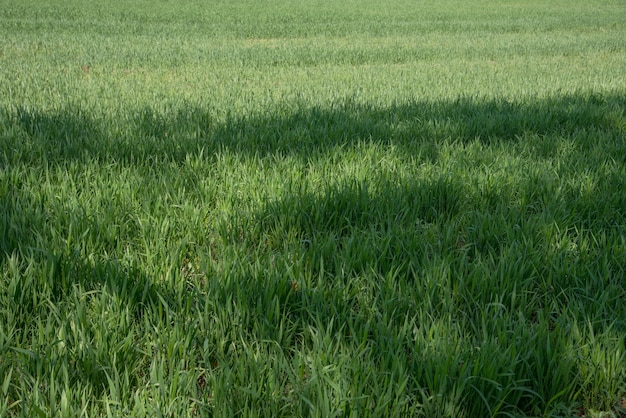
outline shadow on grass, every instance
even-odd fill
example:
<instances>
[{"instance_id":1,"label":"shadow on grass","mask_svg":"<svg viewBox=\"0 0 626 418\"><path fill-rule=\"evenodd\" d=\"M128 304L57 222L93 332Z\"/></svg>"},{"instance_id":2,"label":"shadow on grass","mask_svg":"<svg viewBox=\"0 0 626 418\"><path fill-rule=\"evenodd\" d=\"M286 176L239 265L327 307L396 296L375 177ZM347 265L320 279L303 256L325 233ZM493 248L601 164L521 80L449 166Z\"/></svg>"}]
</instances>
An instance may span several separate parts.
<instances>
[{"instance_id":1,"label":"shadow on grass","mask_svg":"<svg viewBox=\"0 0 626 418\"><path fill-rule=\"evenodd\" d=\"M173 306L179 297L176 290L148 276L142 268L117 260L106 255L94 253L89 244L66 245L59 238L59 234L70 233L71 229L85 229L83 237L91 228L83 222L61 221L28 190L11 189L9 193L0 193L0 252L2 256L0 263L0 321L7 326L2 332L17 332L10 343L21 350L17 368L32 376L69 361L68 381L80 386L89 385L88 391L100 395L109 389L109 373L113 370L131 370L132 366L143 360L141 349L128 341L134 336L132 323L142 323L148 317L152 324L170 323L172 313L168 306ZM128 323L113 323L106 315L116 311L118 318L128 314ZM31 337L31 332L40 333L40 343ZM131 383L138 381L140 377L130 374ZM80 219L80 214L67 215L72 219ZM60 340L64 349L57 348ZM66 335L58 341L59 335Z\"/></svg>"},{"instance_id":2,"label":"shadow on grass","mask_svg":"<svg viewBox=\"0 0 626 418\"><path fill-rule=\"evenodd\" d=\"M137 164L164 161L180 161L203 149L206 155L220 151L230 151L245 155L294 155L302 158L323 157L330 150L364 141L370 141L403 147L405 152L436 160L438 146L443 141L467 142L478 140L488 144L503 141L516 141L523 137L556 135L566 139L577 138L577 146L586 150L585 134L596 132L617 141L624 138L624 112L626 97L619 95L589 95L581 96L572 95L522 102L465 98L436 101L417 101L381 107L358 103L352 100L341 100L326 107L285 104L285 109L270 109L266 114L217 117L205 108L190 106L181 106L165 113L151 108L140 109L116 119L103 115L90 115L78 107L67 106L55 112L24 108L2 109L4 134L0 138L0 157L5 165L20 163L37 164L44 160L52 163L80 159ZM547 149L542 152L547 155L554 150Z\"/></svg>"},{"instance_id":3,"label":"shadow on grass","mask_svg":"<svg viewBox=\"0 0 626 418\"><path fill-rule=\"evenodd\" d=\"M320 194L293 191L259 208L252 216L255 232L236 231L263 256L286 259L267 270L289 273L282 282L266 282L265 276L253 281L253 294L268 293L258 302L279 300L287 318L304 328L332 334L332 340L349 345L361 340L375 355L367 358L367 368L386 371L393 362L401 362L410 370L413 398L425 403L462 395L436 383L451 378L457 391L463 378L497 382L497 390L488 383L462 389L464 399L454 406L480 410L467 416L484 416L481 402L475 402L477 393L494 403L517 408L513 415L539 415L555 398L566 403L586 389L577 377L588 365L571 354L580 342L568 335L573 324L588 324L596 335L616 335L614 344L621 353L626 325L623 319L625 261L624 240L619 237L626 218L597 219L587 224L575 212L608 213L619 214L626 201L623 197L603 201L563 197L560 204L550 205L537 212L511 202L506 190L493 191L502 202L497 212L484 211L484 203L476 199L460 179L438 177L385 185L379 192L368 191L368 181L356 181L329 188ZM424 314L424 320L414 320L418 329L441 318L449 318L460 327L467 342L452 335L444 339L455 343L427 352L433 342L417 344L414 337L400 332L406 318L417 318ZM546 183L529 181L522 193L531 207L538 208L556 192ZM620 362L620 372L602 374L604 388L610 387L608 399L618 394L624 365ZM555 239L546 235L555 228L563 228L563 235ZM516 334L495 342L498 332ZM275 307L268 303L257 310L268 313ZM289 293L291 279L301 288ZM465 345L477 344L481 347L474 352ZM386 353L394 353L393 361L386 362ZM440 369L437 364L454 364L450 368ZM273 339L277 333L269 332L263 336ZM296 338L286 342L300 346Z\"/></svg>"}]
</instances>

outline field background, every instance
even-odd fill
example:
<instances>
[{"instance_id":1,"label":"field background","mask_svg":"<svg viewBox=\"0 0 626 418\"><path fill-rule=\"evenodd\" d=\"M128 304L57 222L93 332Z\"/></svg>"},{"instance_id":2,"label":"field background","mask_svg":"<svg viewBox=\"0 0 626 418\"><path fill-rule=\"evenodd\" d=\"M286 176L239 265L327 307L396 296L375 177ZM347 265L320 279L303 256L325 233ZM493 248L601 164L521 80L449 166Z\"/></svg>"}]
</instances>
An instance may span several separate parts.
<instances>
[{"instance_id":1,"label":"field background","mask_svg":"<svg viewBox=\"0 0 626 418\"><path fill-rule=\"evenodd\" d=\"M0 0L0 416L467 416L624 416L626 381L626 6L624 0L365 1L146 1Z\"/></svg>"}]
</instances>

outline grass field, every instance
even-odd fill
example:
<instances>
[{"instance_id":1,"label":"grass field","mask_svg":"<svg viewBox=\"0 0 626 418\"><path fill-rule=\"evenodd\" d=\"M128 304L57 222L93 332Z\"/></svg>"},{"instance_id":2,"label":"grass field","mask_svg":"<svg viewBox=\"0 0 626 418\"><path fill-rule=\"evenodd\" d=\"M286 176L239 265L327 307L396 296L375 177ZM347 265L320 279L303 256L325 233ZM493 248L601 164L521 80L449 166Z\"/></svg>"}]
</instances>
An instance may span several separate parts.
<instances>
[{"instance_id":1,"label":"grass field","mask_svg":"<svg viewBox=\"0 0 626 418\"><path fill-rule=\"evenodd\" d=\"M626 405L626 6L624 0L315 1L152 1L0 0L0 416L118 417L285 416L414 416L418 417L573 416L624 417Z\"/></svg>"}]
</instances>

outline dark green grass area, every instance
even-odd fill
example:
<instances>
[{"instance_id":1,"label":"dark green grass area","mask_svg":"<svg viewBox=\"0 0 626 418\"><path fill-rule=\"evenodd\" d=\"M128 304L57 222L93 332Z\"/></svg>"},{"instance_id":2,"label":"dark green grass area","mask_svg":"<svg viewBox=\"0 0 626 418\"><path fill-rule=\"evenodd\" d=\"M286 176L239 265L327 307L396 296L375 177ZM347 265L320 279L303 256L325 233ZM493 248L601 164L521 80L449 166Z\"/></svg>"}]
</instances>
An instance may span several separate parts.
<instances>
[{"instance_id":1,"label":"dark green grass area","mask_svg":"<svg viewBox=\"0 0 626 418\"><path fill-rule=\"evenodd\" d=\"M42 161L54 165L80 161L142 166L153 160L156 164L181 163L200 154L208 158L220 153L234 154L243 158L292 157L314 164L317 157L324 159L344 148L352 148L364 143L395 147L407 157L437 162L442 142L460 147L476 144L516 151L539 160L551 160L558 156L559 148L570 148L575 159L573 170L592 169L598 160L586 158L588 152L608 153L603 157L619 164L624 164L624 110L626 99L623 95L583 93L517 101L473 97L421 101L409 100L383 107L360 102L352 98L339 99L328 105L309 105L305 102L276 103L271 108L242 115L220 112L205 105L171 103L160 103L158 107L147 106L119 115L94 114L93 110L69 104L54 110L40 110L23 106L2 109L2 119L6 128L1 150L4 165L39 165ZM567 161L557 159L558 163L566 165Z\"/></svg>"},{"instance_id":2,"label":"dark green grass area","mask_svg":"<svg viewBox=\"0 0 626 418\"><path fill-rule=\"evenodd\" d=\"M21 107L3 110L1 250L3 254L1 363L5 412L74 415L79 408L102 414L249 415L421 415L426 416L569 415L579 408L611 410L624 394L626 223L624 96L570 95L521 103L463 98L451 101L413 102L378 108L345 100L325 108L298 104L261 115L220 118L199 107L171 108L166 112L143 108L116 121L68 106L54 113Z\"/></svg>"}]
</instances>

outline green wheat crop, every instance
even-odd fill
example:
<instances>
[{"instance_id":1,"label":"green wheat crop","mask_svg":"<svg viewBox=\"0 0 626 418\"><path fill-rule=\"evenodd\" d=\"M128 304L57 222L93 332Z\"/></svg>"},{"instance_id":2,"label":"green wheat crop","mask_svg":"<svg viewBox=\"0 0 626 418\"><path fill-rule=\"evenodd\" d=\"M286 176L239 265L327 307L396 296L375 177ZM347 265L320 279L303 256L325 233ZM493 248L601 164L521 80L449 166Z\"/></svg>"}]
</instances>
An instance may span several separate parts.
<instances>
[{"instance_id":1,"label":"green wheat crop","mask_svg":"<svg viewBox=\"0 0 626 418\"><path fill-rule=\"evenodd\" d=\"M626 400L626 11L624 0L315 1L152 1L0 0L0 416L120 417L329 416L418 417L623 416Z\"/></svg>"}]
</instances>

